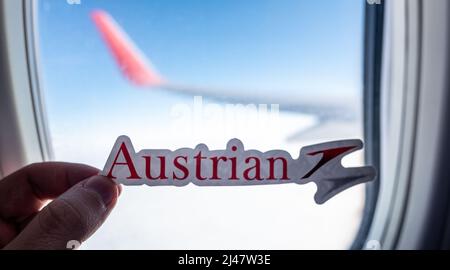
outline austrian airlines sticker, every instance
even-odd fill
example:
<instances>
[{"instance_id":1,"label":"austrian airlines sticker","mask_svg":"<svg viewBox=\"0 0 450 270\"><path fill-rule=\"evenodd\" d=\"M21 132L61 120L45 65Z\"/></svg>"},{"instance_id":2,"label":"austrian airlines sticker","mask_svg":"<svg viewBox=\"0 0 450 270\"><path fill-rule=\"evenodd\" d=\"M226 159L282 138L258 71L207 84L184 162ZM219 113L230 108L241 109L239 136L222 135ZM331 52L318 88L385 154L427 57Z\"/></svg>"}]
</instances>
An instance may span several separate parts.
<instances>
[{"instance_id":1,"label":"austrian airlines sticker","mask_svg":"<svg viewBox=\"0 0 450 270\"><path fill-rule=\"evenodd\" d=\"M145 149L136 153L130 139L126 136L120 136L115 143L104 168L101 174L125 185L172 186L184 186L190 183L200 186L243 186L296 183L303 184L313 182L318 186L314 198L317 204L322 204L340 192L355 185L373 180L376 174L375 169L370 166L346 168L342 166L341 161L344 156L362 148L364 144L359 140L346 140L329 142L303 147L300 151L299 159L293 159L288 152L281 150L272 150L264 153L256 150L245 150L242 142L237 139L230 140L224 150L209 150L205 144L199 144L194 149L184 148L174 151L163 149Z\"/></svg>"}]
</instances>

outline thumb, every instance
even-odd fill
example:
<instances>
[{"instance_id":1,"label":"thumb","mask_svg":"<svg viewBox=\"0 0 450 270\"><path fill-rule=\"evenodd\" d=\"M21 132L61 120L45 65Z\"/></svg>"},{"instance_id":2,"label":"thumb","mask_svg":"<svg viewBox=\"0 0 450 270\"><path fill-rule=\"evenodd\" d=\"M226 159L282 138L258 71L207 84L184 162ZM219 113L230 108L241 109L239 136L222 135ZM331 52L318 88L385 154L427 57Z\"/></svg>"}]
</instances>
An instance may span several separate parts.
<instances>
[{"instance_id":1,"label":"thumb","mask_svg":"<svg viewBox=\"0 0 450 270\"><path fill-rule=\"evenodd\" d=\"M69 241L74 240L81 243L97 230L106 218L114 206L120 191L120 186L108 178L101 176L94 176L77 184L42 209L37 215L17 237L4 248L7 249L66 249Z\"/></svg>"}]
</instances>

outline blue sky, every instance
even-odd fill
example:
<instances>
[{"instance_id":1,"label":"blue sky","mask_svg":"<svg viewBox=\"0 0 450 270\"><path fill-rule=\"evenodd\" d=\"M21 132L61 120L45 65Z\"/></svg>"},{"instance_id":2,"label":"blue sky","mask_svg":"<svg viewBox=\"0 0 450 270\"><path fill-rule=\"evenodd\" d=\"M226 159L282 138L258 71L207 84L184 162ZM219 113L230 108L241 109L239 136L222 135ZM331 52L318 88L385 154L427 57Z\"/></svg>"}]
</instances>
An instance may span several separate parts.
<instances>
[{"instance_id":1,"label":"blue sky","mask_svg":"<svg viewBox=\"0 0 450 270\"><path fill-rule=\"evenodd\" d=\"M86 87L86 78L94 85L109 85L128 86L123 80L88 16L93 9L101 8L111 13L164 76L177 82L226 87L236 87L270 91L294 91L300 88L307 93L309 89L333 93L329 82L343 86L341 91L353 91L360 85L363 0L292 0L276 1L258 0L242 1L164 0L149 1L133 0L125 2L121 0L83 0L80 5L69 5L63 0L42 0L40 4L40 23L41 43L44 59L45 81L50 89L68 88L68 83L78 90ZM57 91L65 94L69 91Z\"/></svg>"},{"instance_id":2,"label":"blue sky","mask_svg":"<svg viewBox=\"0 0 450 270\"><path fill-rule=\"evenodd\" d=\"M183 0L81 0L81 5L70 5L64 0L40 0L39 5L39 20L42 80L51 132L61 134L81 127L85 130L95 128L101 123L113 125L119 116L125 122L129 115L146 115L145 121L167 121L171 105L186 98L169 92L136 88L123 77L90 18L90 12L96 9L104 9L114 17L165 78L174 82L224 88L235 88L264 93L270 96L330 98L360 96L362 82L363 0L357 0L229 0L225 1Z\"/></svg>"}]
</instances>

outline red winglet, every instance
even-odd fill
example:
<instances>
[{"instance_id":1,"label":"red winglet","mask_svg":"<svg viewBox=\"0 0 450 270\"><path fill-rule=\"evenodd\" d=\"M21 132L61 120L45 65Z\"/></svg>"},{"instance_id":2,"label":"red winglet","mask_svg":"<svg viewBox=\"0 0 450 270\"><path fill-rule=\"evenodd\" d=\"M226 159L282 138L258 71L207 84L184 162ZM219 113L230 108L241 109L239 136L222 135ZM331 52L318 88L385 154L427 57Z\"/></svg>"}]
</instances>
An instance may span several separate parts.
<instances>
[{"instance_id":1,"label":"red winglet","mask_svg":"<svg viewBox=\"0 0 450 270\"><path fill-rule=\"evenodd\" d=\"M108 13L102 10L98 10L91 13L92 18L105 41L117 62L123 74L133 83L139 86L147 86L154 87L162 85L164 81L158 73L153 69L151 64L147 61L143 55L126 34Z\"/></svg>"}]
</instances>

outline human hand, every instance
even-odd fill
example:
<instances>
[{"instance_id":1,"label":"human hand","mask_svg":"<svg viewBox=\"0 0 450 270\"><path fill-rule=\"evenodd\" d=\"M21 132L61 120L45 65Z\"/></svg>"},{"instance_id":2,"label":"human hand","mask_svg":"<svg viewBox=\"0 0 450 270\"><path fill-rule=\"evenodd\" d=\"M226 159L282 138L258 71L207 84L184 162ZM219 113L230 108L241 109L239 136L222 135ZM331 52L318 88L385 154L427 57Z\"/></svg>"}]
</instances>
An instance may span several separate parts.
<instances>
[{"instance_id":1,"label":"human hand","mask_svg":"<svg viewBox=\"0 0 450 270\"><path fill-rule=\"evenodd\" d=\"M0 248L9 249L66 249L68 241L75 240L81 243L96 231L107 217L115 205L121 190L120 185L105 177L98 175L98 170L87 165L55 162L31 164L30 165L0 180ZM47 200L54 200L46 206Z\"/></svg>"}]
</instances>

